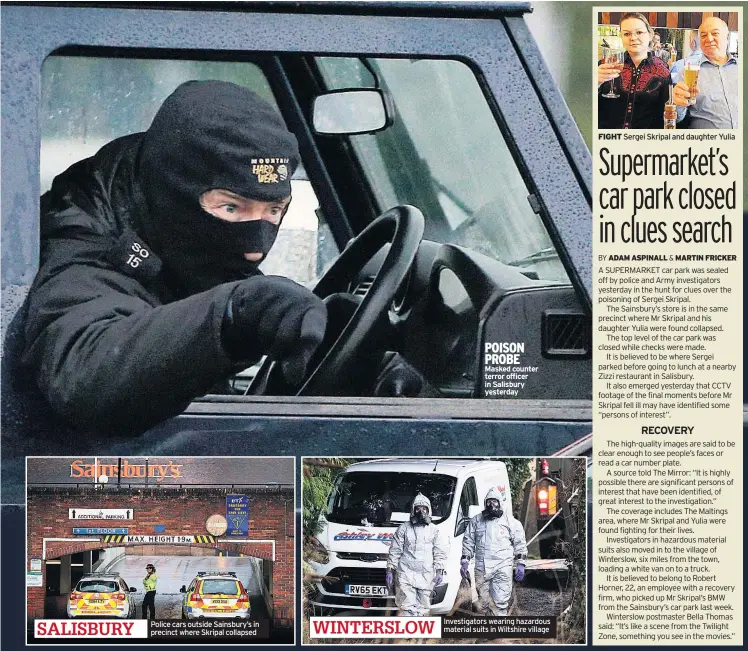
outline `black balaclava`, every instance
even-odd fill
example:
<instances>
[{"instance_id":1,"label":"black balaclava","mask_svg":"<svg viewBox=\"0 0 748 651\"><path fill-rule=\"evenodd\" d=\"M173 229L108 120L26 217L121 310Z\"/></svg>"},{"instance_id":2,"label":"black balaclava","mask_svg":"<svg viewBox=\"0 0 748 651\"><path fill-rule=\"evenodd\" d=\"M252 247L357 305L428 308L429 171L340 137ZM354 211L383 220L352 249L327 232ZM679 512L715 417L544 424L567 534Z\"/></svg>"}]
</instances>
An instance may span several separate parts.
<instances>
[{"instance_id":1,"label":"black balaclava","mask_svg":"<svg viewBox=\"0 0 748 651\"><path fill-rule=\"evenodd\" d=\"M164 102L144 136L136 176L148 213L140 218L139 231L164 262L168 281L180 295L190 295L230 281L256 275L259 262L248 262L243 253L262 252L264 258L274 243L279 227L266 220L228 222L206 212L200 205L200 197L208 190L224 189L246 198L267 202L285 199L291 195L291 177L299 163L298 143L274 108L247 88L223 81L190 81L179 86Z\"/></svg>"}]
</instances>

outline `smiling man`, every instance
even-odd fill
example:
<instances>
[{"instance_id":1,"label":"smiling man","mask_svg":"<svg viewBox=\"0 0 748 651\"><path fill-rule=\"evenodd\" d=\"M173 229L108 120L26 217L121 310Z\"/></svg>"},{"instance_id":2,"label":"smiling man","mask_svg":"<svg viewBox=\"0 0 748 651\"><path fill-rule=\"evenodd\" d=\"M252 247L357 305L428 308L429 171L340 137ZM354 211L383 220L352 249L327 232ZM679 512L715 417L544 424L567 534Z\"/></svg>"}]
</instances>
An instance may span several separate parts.
<instances>
[{"instance_id":1,"label":"smiling man","mask_svg":"<svg viewBox=\"0 0 748 651\"><path fill-rule=\"evenodd\" d=\"M291 386L301 383L307 364L325 334L326 307L312 292L284 277L263 276L258 267L272 247L291 199L291 177L299 162L298 143L274 108L244 87L225 82L185 82L165 100L147 131L119 138L58 176L41 201L41 264L28 300L25 359L47 400L59 414L80 429L136 433L182 411L191 401L266 353L279 361Z\"/></svg>"},{"instance_id":2,"label":"smiling man","mask_svg":"<svg viewBox=\"0 0 748 651\"><path fill-rule=\"evenodd\" d=\"M674 89L674 100L678 108L678 119L679 123L689 115L688 127L699 129L711 128L718 129L727 129L738 128L738 108L739 86L738 59L728 53L729 28L724 21L716 17L709 17L703 21L698 30L701 52L695 54L688 60L698 63L699 67L695 104L688 107L688 101L691 95L684 80L684 70L679 71Z\"/></svg>"}]
</instances>

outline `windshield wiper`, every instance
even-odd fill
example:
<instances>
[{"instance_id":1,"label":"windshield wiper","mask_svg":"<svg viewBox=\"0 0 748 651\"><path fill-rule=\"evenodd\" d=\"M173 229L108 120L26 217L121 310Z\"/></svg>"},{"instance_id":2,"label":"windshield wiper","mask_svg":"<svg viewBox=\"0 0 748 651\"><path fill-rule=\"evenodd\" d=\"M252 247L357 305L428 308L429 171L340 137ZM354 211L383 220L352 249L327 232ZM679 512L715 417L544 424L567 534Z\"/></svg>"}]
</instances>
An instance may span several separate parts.
<instances>
[{"instance_id":1,"label":"windshield wiper","mask_svg":"<svg viewBox=\"0 0 748 651\"><path fill-rule=\"evenodd\" d=\"M547 248L519 259L506 263L507 265L520 267L529 266L538 262L551 260L560 258L557 252L553 247Z\"/></svg>"}]
</instances>

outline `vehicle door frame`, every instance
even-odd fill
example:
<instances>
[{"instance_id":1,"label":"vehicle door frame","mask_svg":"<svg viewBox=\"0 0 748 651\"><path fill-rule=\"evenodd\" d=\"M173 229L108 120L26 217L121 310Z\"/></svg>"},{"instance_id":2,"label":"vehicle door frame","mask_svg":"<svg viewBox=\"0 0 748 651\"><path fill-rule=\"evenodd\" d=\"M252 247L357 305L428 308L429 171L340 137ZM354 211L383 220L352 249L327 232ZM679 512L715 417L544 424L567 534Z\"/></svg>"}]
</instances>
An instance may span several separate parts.
<instances>
[{"instance_id":1,"label":"vehicle door frame","mask_svg":"<svg viewBox=\"0 0 748 651\"><path fill-rule=\"evenodd\" d=\"M568 153L537 89L553 83L549 75L521 60L506 23L530 9L528 4L487 3L485 12L454 5L445 9L427 2L409 3L408 16L355 3L331 3L326 10L311 14L311 7L265 11L239 3L211 8L184 9L113 6L2 5L2 16L2 260L4 372L13 373L14 364L5 364L19 355L22 337L19 313L37 270L39 258L39 170L41 70L45 57L66 46L169 51L279 53L319 55L410 56L460 59L477 71L499 124L522 169L529 171L541 216L561 256L583 305L589 306L591 291L591 215L588 196L577 179L585 173ZM444 443L466 454L486 452L463 437L486 423L492 428L480 445L492 445L498 454L510 454L515 444L528 454L543 454L569 443L590 429L591 402L539 400L517 401L471 399L468 407L456 398L452 409L445 399L435 413L424 403L394 403L381 400L306 401L292 397L250 401L197 401L182 415L154 429L150 436L116 446L103 440L106 450L139 454L181 432L222 437L240 436L243 446L248 430L259 434L266 451L315 454L371 452L360 445L376 430L383 453L401 452L403 435L417 442L424 454L438 453ZM3 412L10 410L6 423L22 438L30 415L17 412L9 382L3 382ZM333 431L341 438L310 442L309 431ZM534 42L522 45L523 56L540 57ZM362 39L360 14L367 13L366 38ZM357 439L361 421L367 421L367 436ZM247 450L237 445L230 454Z\"/></svg>"}]
</instances>

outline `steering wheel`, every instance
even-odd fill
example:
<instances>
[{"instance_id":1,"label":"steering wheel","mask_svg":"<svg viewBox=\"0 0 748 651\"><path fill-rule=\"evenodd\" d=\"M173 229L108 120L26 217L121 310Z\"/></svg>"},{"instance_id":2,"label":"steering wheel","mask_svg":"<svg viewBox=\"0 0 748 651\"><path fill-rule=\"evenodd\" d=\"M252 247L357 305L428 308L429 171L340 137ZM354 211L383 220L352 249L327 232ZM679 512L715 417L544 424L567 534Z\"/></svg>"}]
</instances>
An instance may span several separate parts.
<instances>
[{"instance_id":1,"label":"steering wheel","mask_svg":"<svg viewBox=\"0 0 748 651\"><path fill-rule=\"evenodd\" d=\"M366 349L404 281L413 263L424 233L424 217L416 207L401 204L387 211L368 225L343 251L330 268L318 282L313 291L319 297L324 299L334 294L347 292L349 286L366 263L389 242L389 249L371 287L319 364L305 379L296 395L344 395L348 383L344 380L357 360L360 352ZM266 370L261 368L248 389L250 393L261 393L278 365L271 361Z\"/></svg>"}]
</instances>

